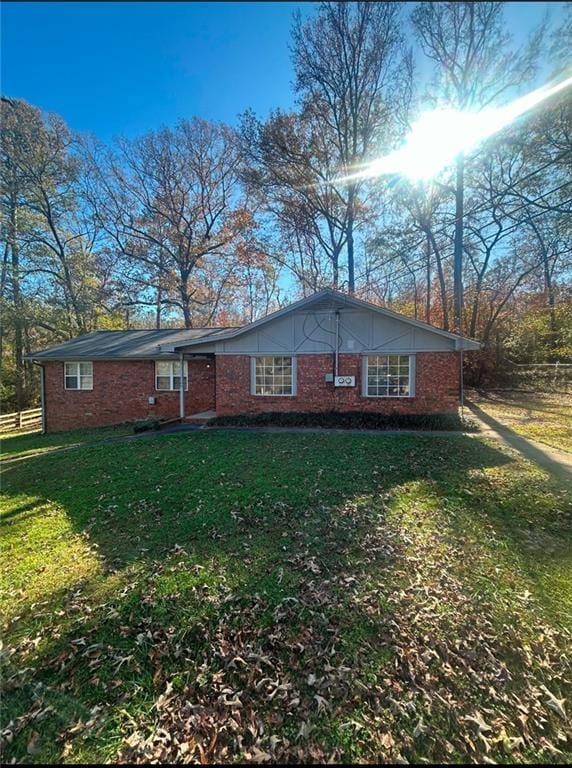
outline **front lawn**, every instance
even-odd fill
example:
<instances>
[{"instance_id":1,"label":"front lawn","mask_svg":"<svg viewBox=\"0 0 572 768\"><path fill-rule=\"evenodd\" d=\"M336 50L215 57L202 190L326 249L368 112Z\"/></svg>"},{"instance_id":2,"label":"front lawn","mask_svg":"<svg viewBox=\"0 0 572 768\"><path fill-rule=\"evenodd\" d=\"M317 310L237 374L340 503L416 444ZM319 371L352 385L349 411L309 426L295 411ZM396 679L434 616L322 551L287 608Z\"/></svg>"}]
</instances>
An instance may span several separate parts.
<instances>
[{"instance_id":1,"label":"front lawn","mask_svg":"<svg viewBox=\"0 0 572 768\"><path fill-rule=\"evenodd\" d=\"M30 762L160 761L213 762L427 761L568 762L572 755L565 742L570 706L570 630L572 623L571 491L497 443L466 436L229 433L203 431L99 445L7 464L3 474L3 678L2 735L5 759Z\"/></svg>"}]
</instances>

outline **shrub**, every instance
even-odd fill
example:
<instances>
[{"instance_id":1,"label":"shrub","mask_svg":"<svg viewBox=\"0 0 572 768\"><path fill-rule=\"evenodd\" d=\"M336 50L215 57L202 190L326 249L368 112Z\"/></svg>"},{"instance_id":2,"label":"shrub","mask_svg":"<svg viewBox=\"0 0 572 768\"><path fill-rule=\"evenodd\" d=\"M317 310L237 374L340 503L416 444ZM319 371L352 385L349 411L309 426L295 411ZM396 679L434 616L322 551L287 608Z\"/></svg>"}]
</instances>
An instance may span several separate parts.
<instances>
[{"instance_id":1,"label":"shrub","mask_svg":"<svg viewBox=\"0 0 572 768\"><path fill-rule=\"evenodd\" d=\"M208 422L208 426L251 427L269 426L278 427L308 427L348 429L408 429L462 431L477 431L477 424L467 419L461 419L460 415L447 413L433 414L407 414L391 413L387 414L356 412L325 411L321 412L269 412L216 417Z\"/></svg>"},{"instance_id":2,"label":"shrub","mask_svg":"<svg viewBox=\"0 0 572 768\"><path fill-rule=\"evenodd\" d=\"M153 430L159 430L162 423L162 419L154 417L146 419L133 422L133 432L136 433Z\"/></svg>"}]
</instances>

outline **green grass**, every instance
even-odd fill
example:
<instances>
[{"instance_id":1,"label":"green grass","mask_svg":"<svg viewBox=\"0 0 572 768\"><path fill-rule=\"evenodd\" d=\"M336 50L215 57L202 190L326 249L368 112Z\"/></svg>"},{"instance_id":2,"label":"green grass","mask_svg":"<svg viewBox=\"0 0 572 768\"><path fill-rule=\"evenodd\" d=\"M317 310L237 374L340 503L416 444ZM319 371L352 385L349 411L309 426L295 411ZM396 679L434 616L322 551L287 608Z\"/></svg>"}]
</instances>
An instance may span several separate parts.
<instances>
[{"instance_id":1,"label":"green grass","mask_svg":"<svg viewBox=\"0 0 572 768\"><path fill-rule=\"evenodd\" d=\"M102 441L113 437L117 437L133 433L133 424L124 424L117 426L49 433L44 435L39 432L31 432L22 434L12 433L1 437L1 459L6 460L41 453L48 453L63 447L86 445Z\"/></svg>"},{"instance_id":2,"label":"green grass","mask_svg":"<svg viewBox=\"0 0 572 768\"><path fill-rule=\"evenodd\" d=\"M562 738L567 725L551 699L569 696L570 667L567 656L572 620L571 491L498 444L468 436L396 436L341 434L270 434L203 431L102 445L7 464L3 474L3 695L2 720L5 759L30 762L193 761L421 761L567 762L572 758Z\"/></svg>"},{"instance_id":3,"label":"green grass","mask_svg":"<svg viewBox=\"0 0 572 768\"><path fill-rule=\"evenodd\" d=\"M471 392L469 396L483 411L520 435L557 449L572 452L572 399L570 395L538 393L530 393L515 391L496 391L492 392Z\"/></svg>"}]
</instances>

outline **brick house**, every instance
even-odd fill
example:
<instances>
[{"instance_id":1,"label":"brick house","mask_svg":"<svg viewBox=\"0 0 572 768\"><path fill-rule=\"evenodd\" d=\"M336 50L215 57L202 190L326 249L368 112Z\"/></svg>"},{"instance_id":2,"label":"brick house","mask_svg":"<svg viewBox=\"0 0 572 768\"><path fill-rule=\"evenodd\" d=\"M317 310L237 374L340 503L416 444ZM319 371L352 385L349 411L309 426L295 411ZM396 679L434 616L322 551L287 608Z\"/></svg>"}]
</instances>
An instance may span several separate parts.
<instances>
[{"instance_id":1,"label":"brick house","mask_svg":"<svg viewBox=\"0 0 572 768\"><path fill-rule=\"evenodd\" d=\"M327 288L253 323L237 328L206 328L179 330L96 331L29 356L42 368L42 400L46 432L114 424L156 416L168 419L277 411L318 411L323 410L422 413L452 412L458 408L460 384L460 350L479 350L480 344Z\"/></svg>"}]
</instances>

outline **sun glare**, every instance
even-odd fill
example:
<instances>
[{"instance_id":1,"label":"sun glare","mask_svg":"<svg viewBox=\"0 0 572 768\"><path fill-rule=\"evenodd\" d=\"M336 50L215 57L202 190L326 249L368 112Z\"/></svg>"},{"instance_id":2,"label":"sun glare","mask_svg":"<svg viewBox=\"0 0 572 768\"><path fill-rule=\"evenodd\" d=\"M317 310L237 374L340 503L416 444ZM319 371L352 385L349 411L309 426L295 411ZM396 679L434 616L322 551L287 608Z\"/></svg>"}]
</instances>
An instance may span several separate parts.
<instances>
[{"instance_id":1,"label":"sun glare","mask_svg":"<svg viewBox=\"0 0 572 768\"><path fill-rule=\"evenodd\" d=\"M410 134L402 147L379 159L374 161L360 171L345 177L342 181L347 181L359 178L368 178L391 174L400 174L415 180L429 179L452 162L459 153L471 150L484 140L501 130L523 114L536 106L546 99L564 89L572 84L572 76L552 86L544 86L521 97L500 108L491 107L478 112L463 112L452 109L441 109L423 114L413 126Z\"/></svg>"}]
</instances>

